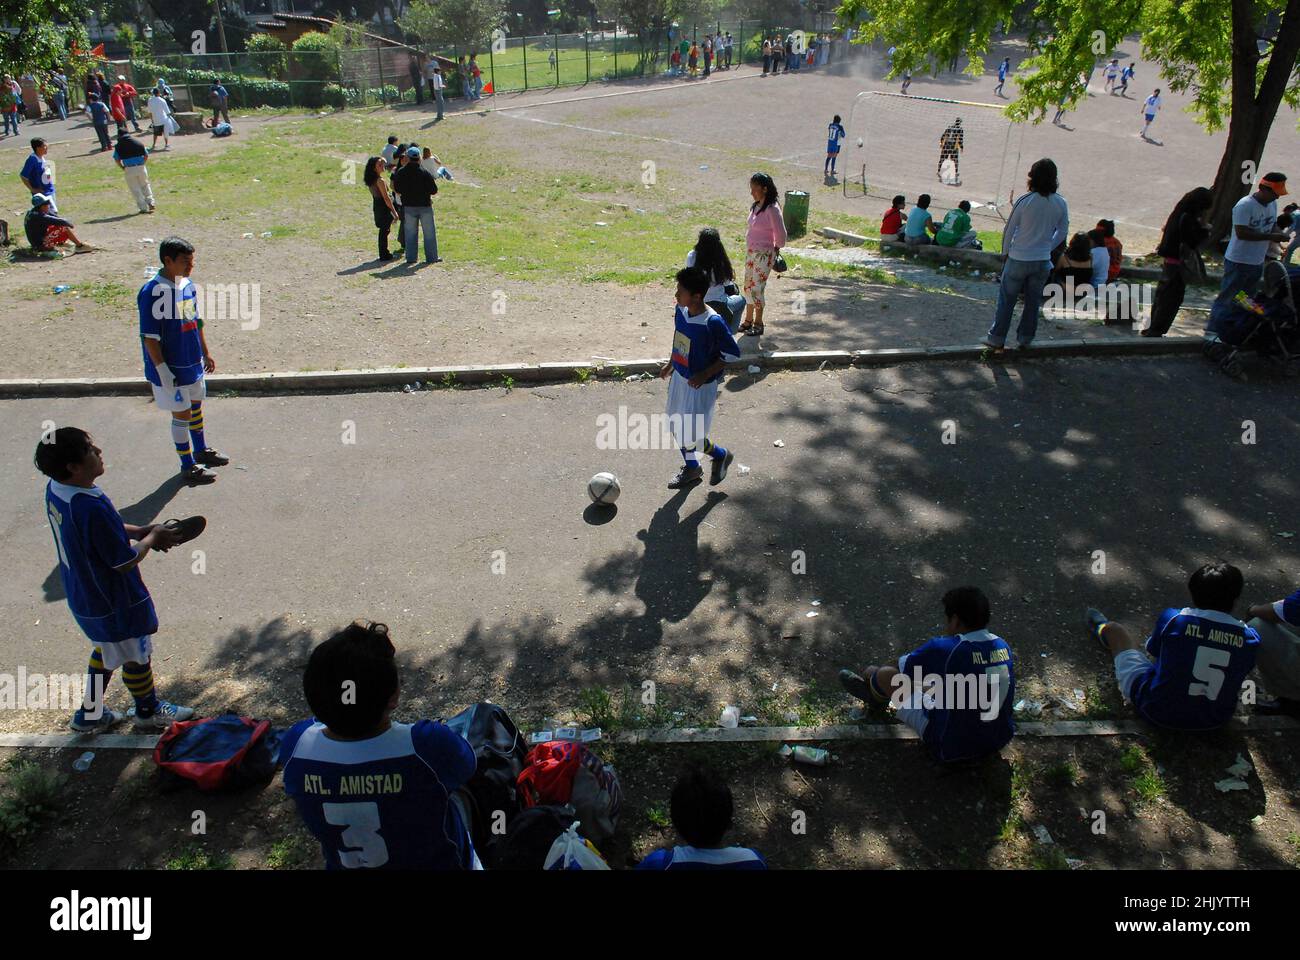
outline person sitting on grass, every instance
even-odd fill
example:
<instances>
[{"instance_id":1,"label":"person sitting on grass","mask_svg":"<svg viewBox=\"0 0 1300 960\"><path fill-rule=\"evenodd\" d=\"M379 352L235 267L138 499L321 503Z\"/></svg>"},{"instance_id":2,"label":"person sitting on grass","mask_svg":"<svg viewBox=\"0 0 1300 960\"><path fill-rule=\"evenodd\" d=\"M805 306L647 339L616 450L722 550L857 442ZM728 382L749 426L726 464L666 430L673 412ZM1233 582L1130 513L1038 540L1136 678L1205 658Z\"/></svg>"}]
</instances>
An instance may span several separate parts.
<instances>
[{"instance_id":1,"label":"person sitting on grass","mask_svg":"<svg viewBox=\"0 0 1300 960\"><path fill-rule=\"evenodd\" d=\"M977 587L965 586L947 591L942 600L947 633L900 657L897 666L869 666L862 675L846 669L838 674L843 688L870 706L881 707L892 702L899 719L918 733L935 758L943 762L973 760L995 754L1012 739L1015 729L1011 708L1015 684L1011 649L1005 640L989 631L990 605L987 596Z\"/></svg>"},{"instance_id":2,"label":"person sitting on grass","mask_svg":"<svg viewBox=\"0 0 1300 960\"><path fill-rule=\"evenodd\" d=\"M636 867L640 870L767 870L767 863L758 851L747 847L723 846L724 837L733 825L734 805L731 789L709 769L699 766L690 766L680 774L671 794L670 815L675 829L685 844L668 849L658 849L646 856Z\"/></svg>"},{"instance_id":3,"label":"person sitting on grass","mask_svg":"<svg viewBox=\"0 0 1300 960\"><path fill-rule=\"evenodd\" d=\"M1257 666L1268 690L1277 699L1257 702L1256 708L1259 713L1282 713L1300 717L1300 588L1284 599L1252 607L1249 612L1252 619L1248 625L1261 637L1257 655Z\"/></svg>"},{"instance_id":4,"label":"person sitting on grass","mask_svg":"<svg viewBox=\"0 0 1300 960\"><path fill-rule=\"evenodd\" d=\"M451 795L469 780L476 768L475 753L466 740L443 723L425 719L409 725L390 720L399 702L400 686L394 647L385 624L358 620L313 649L303 675L303 690L314 716L292 726L282 739L279 758L285 788L308 828L320 842L327 869L481 869L462 811Z\"/></svg>"},{"instance_id":5,"label":"person sitting on grass","mask_svg":"<svg viewBox=\"0 0 1300 960\"><path fill-rule=\"evenodd\" d=\"M1233 616L1232 611L1243 590L1243 575L1237 567L1221 561L1201 566L1188 581L1193 606L1167 609L1161 612L1149 637L1143 642L1134 637L1124 625L1110 620L1099 610L1089 607L1085 614L1085 632L1112 658L1120 691L1142 717L1159 726L1186 731L1212 730L1223 726L1232 717L1243 682L1255 665L1260 638L1256 631Z\"/></svg>"},{"instance_id":6,"label":"person sitting on grass","mask_svg":"<svg viewBox=\"0 0 1300 960\"><path fill-rule=\"evenodd\" d=\"M77 237L72 222L51 212L51 202L49 197L43 194L33 194L31 198L31 208L26 215L24 222L24 231L34 253L47 254L58 252L58 247L67 242L73 242L76 252L88 251L92 248Z\"/></svg>"},{"instance_id":7,"label":"person sitting on grass","mask_svg":"<svg viewBox=\"0 0 1300 960\"><path fill-rule=\"evenodd\" d=\"M967 200L962 200L957 207L949 210L945 216L935 235L935 241L937 245L954 248L963 248L982 249L982 244L978 239L977 232L972 228L969 213L972 204Z\"/></svg>"},{"instance_id":8,"label":"person sitting on grass","mask_svg":"<svg viewBox=\"0 0 1300 960\"><path fill-rule=\"evenodd\" d=\"M932 244L930 234L937 233L938 227L934 222L929 210L931 199L930 194L920 194L915 207L908 215L903 231L904 244L911 246Z\"/></svg>"},{"instance_id":9,"label":"person sitting on grass","mask_svg":"<svg viewBox=\"0 0 1300 960\"><path fill-rule=\"evenodd\" d=\"M908 216L904 209L906 201L904 195L895 195L892 200L891 207L884 213L880 230L882 240L903 240L903 232Z\"/></svg>"},{"instance_id":10,"label":"person sitting on grass","mask_svg":"<svg viewBox=\"0 0 1300 960\"><path fill-rule=\"evenodd\" d=\"M1109 258L1109 263L1106 281L1113 282L1119 278L1122 265L1123 253L1123 243L1115 236L1115 225L1113 220L1099 219L1095 229L1103 232L1105 245Z\"/></svg>"}]
</instances>

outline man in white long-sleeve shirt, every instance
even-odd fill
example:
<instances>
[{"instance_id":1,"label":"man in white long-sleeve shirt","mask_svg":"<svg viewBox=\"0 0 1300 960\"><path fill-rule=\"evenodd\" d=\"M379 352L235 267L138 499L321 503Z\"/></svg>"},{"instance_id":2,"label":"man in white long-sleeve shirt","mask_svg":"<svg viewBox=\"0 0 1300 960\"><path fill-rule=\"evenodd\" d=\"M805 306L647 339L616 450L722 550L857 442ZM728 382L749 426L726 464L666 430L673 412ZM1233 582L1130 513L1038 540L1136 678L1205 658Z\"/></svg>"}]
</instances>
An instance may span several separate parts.
<instances>
[{"instance_id":1,"label":"man in white long-sleeve shirt","mask_svg":"<svg viewBox=\"0 0 1300 960\"><path fill-rule=\"evenodd\" d=\"M1021 349L1026 348L1035 336L1042 299L1042 291L1051 270L1051 251L1068 238L1069 220L1067 202L1059 195L1057 167L1051 159L1043 158L1032 164L1028 176L1028 192L1017 200L1004 228L1002 246L1006 260L1001 279L994 321L984 342L997 353L1003 350L1016 301L1023 292L1025 302L1017 332L1017 340Z\"/></svg>"}]
</instances>

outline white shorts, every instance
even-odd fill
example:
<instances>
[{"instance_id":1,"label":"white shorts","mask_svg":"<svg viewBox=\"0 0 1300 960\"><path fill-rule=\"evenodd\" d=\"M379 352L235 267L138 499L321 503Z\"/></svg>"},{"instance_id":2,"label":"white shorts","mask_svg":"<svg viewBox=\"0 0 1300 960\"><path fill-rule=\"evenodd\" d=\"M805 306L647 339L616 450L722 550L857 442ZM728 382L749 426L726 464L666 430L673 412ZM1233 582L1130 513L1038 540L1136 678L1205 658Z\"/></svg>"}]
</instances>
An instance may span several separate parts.
<instances>
[{"instance_id":1,"label":"white shorts","mask_svg":"<svg viewBox=\"0 0 1300 960\"><path fill-rule=\"evenodd\" d=\"M696 388L691 387L687 379L674 368L670 378L666 411L669 418L670 429L680 446L690 449L698 449L707 437L711 427L720 381L716 380Z\"/></svg>"},{"instance_id":2,"label":"white shorts","mask_svg":"<svg viewBox=\"0 0 1300 960\"><path fill-rule=\"evenodd\" d=\"M178 385L169 390L160 386L151 384L156 404L162 409L171 412L178 412L190 409L192 403L201 401L206 397L205 377L200 377L196 382L186 385Z\"/></svg>"},{"instance_id":3,"label":"white shorts","mask_svg":"<svg viewBox=\"0 0 1300 960\"><path fill-rule=\"evenodd\" d=\"M151 635L113 643L98 644L104 667L109 670L115 670L127 663L143 664L150 661L153 650Z\"/></svg>"},{"instance_id":4,"label":"white shorts","mask_svg":"<svg viewBox=\"0 0 1300 960\"><path fill-rule=\"evenodd\" d=\"M1120 690L1126 700L1133 701L1132 690L1137 681L1149 671L1153 670L1154 666L1149 659L1143 652L1133 649L1125 649L1114 657L1114 666Z\"/></svg>"},{"instance_id":5,"label":"white shorts","mask_svg":"<svg viewBox=\"0 0 1300 960\"><path fill-rule=\"evenodd\" d=\"M916 732L922 738L928 725L928 717L922 705L923 691L914 691L907 705L896 708L895 712L898 719ZM900 674L904 673L904 665L908 655L903 655L899 660L897 667Z\"/></svg>"}]
</instances>

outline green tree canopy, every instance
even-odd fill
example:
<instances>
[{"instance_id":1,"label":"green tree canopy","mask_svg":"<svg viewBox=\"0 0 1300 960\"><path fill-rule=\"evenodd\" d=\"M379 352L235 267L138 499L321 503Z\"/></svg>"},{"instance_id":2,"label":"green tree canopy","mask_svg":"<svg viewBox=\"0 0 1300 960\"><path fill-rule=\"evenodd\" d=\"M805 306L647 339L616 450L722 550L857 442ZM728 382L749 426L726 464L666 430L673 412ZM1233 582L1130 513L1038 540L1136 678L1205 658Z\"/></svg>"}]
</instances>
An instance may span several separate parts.
<instances>
[{"instance_id":1,"label":"green tree canopy","mask_svg":"<svg viewBox=\"0 0 1300 960\"><path fill-rule=\"evenodd\" d=\"M90 45L83 22L89 16L89 4L81 0L0 0L0 23L10 28L0 32L0 71L17 76L30 72L39 73L67 63L73 46L85 52Z\"/></svg>"},{"instance_id":2,"label":"green tree canopy","mask_svg":"<svg viewBox=\"0 0 1300 960\"><path fill-rule=\"evenodd\" d=\"M1085 95L1081 79L1128 37L1140 33L1143 58L1159 64L1163 87L1191 95L1190 110L1209 133L1227 127L1228 139L1213 186L1215 201L1212 217L1216 237L1227 234L1232 206L1248 189L1280 104L1300 106L1300 73L1296 72L1300 43L1300 0L1040 0L1028 5L1018 0L892 0L887 4L858 0L844 0L837 11L841 23L860 23L860 43L878 39L895 46L894 71L937 69L965 52L970 58L968 73L979 74L997 25L1014 21L1027 30L1033 55L1020 64L1016 81L1020 95L1006 109L1012 119L1041 121L1046 110L1061 101L1074 105Z\"/></svg>"},{"instance_id":3,"label":"green tree canopy","mask_svg":"<svg viewBox=\"0 0 1300 960\"><path fill-rule=\"evenodd\" d=\"M440 0L436 3L425 0L414 0L398 22L401 29L428 45L442 49L457 48L470 52L485 51L489 45L492 31L501 25L504 12L503 0Z\"/></svg>"}]
</instances>

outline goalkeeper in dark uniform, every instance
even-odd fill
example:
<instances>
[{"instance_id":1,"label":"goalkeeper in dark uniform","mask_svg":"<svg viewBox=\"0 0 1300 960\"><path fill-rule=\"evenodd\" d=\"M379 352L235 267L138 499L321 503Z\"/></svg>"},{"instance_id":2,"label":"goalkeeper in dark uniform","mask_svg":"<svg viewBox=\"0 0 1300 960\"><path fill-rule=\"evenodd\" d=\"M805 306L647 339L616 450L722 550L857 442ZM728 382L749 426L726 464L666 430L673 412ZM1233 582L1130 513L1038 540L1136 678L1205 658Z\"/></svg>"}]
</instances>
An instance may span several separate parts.
<instances>
[{"instance_id":1,"label":"goalkeeper in dark uniform","mask_svg":"<svg viewBox=\"0 0 1300 960\"><path fill-rule=\"evenodd\" d=\"M940 155L935 175L942 180L942 172L944 161L951 159L953 163L955 184L961 185L959 165L960 154L964 148L964 132L961 118L957 117L952 124L944 130L939 139Z\"/></svg>"}]
</instances>

